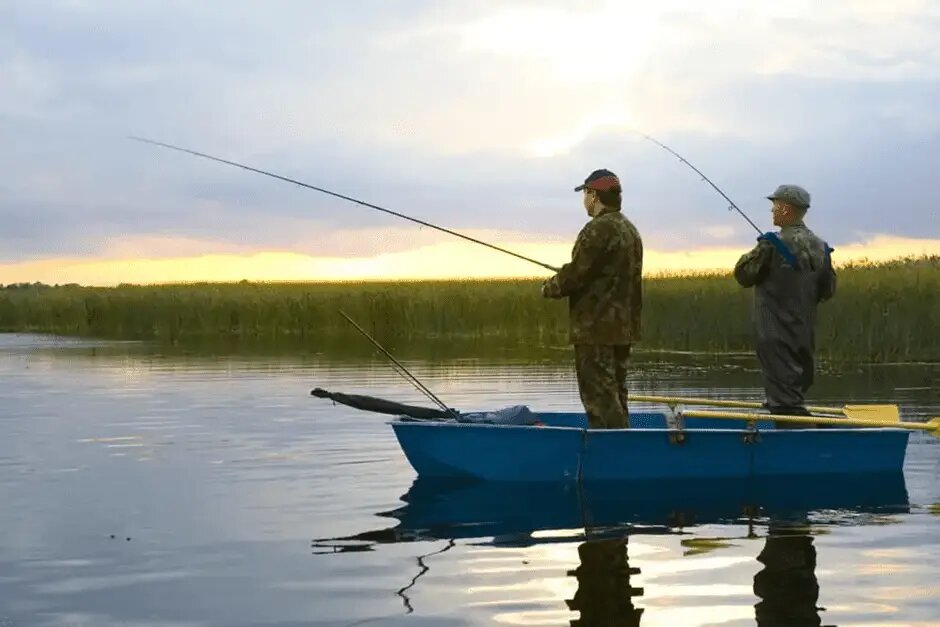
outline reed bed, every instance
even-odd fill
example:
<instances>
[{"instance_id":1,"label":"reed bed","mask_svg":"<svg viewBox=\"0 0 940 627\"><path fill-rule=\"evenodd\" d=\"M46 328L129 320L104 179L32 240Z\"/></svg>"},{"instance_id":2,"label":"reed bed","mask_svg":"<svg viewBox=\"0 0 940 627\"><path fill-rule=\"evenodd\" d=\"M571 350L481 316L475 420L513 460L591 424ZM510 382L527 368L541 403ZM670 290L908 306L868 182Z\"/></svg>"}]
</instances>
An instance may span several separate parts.
<instances>
[{"instance_id":1,"label":"reed bed","mask_svg":"<svg viewBox=\"0 0 940 627\"><path fill-rule=\"evenodd\" d=\"M150 339L179 344L204 342L208 339L242 338L254 341L293 342L300 346L350 334L350 326L337 312L341 309L381 341L424 340L478 341L489 346L517 343L557 346L567 343L567 303L542 299L538 280L475 280L422 282L179 284L155 286L122 285L112 288L69 286L17 285L0 288L0 330L37 332L125 339ZM817 344L822 358L879 362L928 360L940 362L940 257L920 257L878 264L858 264L840 268L837 298L821 307ZM754 347L751 317L752 291L739 288L729 274L648 277L645 283L642 349L714 352L750 351Z\"/></svg>"}]
</instances>

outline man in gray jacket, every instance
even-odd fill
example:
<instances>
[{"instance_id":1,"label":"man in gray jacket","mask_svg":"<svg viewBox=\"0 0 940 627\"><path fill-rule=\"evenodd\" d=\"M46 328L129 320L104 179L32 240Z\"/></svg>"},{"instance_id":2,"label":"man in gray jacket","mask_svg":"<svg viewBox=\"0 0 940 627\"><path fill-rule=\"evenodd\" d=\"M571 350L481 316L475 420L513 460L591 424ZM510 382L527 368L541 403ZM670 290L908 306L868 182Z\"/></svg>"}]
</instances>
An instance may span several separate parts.
<instances>
[{"instance_id":1,"label":"man in gray jacket","mask_svg":"<svg viewBox=\"0 0 940 627\"><path fill-rule=\"evenodd\" d=\"M815 329L818 304L833 297L836 289L836 276L830 258L831 248L805 225L803 220L810 205L810 193L797 185L780 185L768 199L772 201L773 222L782 230L761 235L756 246L740 258L734 269L735 280L744 287L755 287L755 317L757 336L757 356L762 369L767 407L772 413L786 415L809 415L804 406L804 397L814 380Z\"/></svg>"}]
</instances>

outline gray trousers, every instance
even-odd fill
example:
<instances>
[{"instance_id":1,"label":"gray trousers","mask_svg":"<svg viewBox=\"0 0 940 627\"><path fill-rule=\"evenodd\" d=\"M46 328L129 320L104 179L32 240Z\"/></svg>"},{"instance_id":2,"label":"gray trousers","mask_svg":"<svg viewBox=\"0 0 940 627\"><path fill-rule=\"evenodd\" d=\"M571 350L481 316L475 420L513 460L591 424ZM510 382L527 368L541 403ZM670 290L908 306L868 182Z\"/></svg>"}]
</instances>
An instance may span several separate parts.
<instances>
[{"instance_id":1,"label":"gray trousers","mask_svg":"<svg viewBox=\"0 0 940 627\"><path fill-rule=\"evenodd\" d=\"M790 413L804 413L803 408L805 395L814 382L814 355L808 347L794 347L778 340L764 340L757 343L757 356L761 366L768 409L775 413L783 414Z\"/></svg>"}]
</instances>

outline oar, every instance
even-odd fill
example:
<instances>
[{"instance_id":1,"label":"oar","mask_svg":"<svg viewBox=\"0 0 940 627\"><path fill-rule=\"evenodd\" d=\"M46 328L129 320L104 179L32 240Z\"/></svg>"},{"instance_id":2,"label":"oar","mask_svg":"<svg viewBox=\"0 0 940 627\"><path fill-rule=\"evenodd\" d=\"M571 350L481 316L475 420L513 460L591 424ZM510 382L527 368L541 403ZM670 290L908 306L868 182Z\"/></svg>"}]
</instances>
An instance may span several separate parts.
<instances>
[{"instance_id":1,"label":"oar","mask_svg":"<svg viewBox=\"0 0 940 627\"><path fill-rule=\"evenodd\" d=\"M940 438L940 417L934 418L924 423L899 421L897 422L865 419L861 420L856 419L814 416L800 416L735 412L710 411L706 410L685 410L679 413L683 418L710 418L753 421L762 420L770 420L800 424L813 425L824 424L843 427L850 426L867 427L900 428L923 431Z\"/></svg>"},{"instance_id":2,"label":"oar","mask_svg":"<svg viewBox=\"0 0 940 627\"><path fill-rule=\"evenodd\" d=\"M846 405L839 407L808 406L806 409L815 414L828 414L843 415L847 418L855 420L896 422L900 422L900 413L897 405L883 404L870 404L868 405ZM756 402L685 397L654 396L635 395L631 394L629 399L643 402L660 403L671 405L683 404L688 405L707 405L719 407L764 409L764 406Z\"/></svg>"}]
</instances>

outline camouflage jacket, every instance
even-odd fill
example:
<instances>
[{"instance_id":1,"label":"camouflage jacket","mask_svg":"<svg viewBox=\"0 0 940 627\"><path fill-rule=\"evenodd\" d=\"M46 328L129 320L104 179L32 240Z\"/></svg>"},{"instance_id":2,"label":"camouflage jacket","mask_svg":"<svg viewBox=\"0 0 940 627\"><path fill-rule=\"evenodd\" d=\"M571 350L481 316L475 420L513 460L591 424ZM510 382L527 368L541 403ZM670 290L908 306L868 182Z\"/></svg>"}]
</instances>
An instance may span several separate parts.
<instances>
[{"instance_id":1,"label":"camouflage jacket","mask_svg":"<svg viewBox=\"0 0 940 627\"><path fill-rule=\"evenodd\" d=\"M755 287L755 322L759 341L782 341L794 348L804 347L813 350L815 343L816 305L833 297L836 290L836 274L832 266L829 246L801 222L784 228L779 233L760 236L757 246L740 258L734 269L735 280L743 287ZM774 235L785 245L783 250L777 248L771 240Z\"/></svg>"},{"instance_id":2,"label":"camouflage jacket","mask_svg":"<svg viewBox=\"0 0 940 627\"><path fill-rule=\"evenodd\" d=\"M557 274L546 281L543 287L543 295L553 298L569 297L570 334L569 339L572 344L626 345L641 339L640 324L642 301L642 284L641 280L643 253L642 240L636 228L619 210L607 209L587 223L578 235L572 251L572 260L561 268Z\"/></svg>"}]
</instances>

